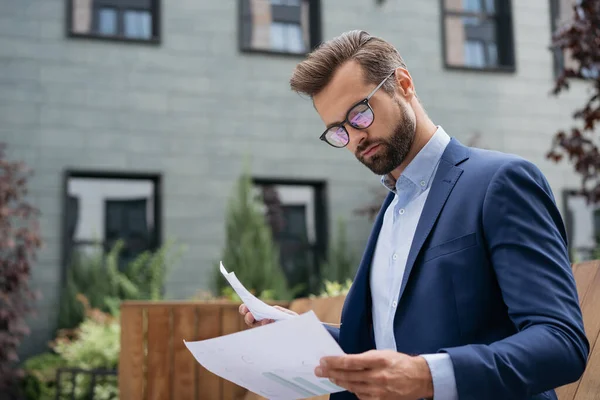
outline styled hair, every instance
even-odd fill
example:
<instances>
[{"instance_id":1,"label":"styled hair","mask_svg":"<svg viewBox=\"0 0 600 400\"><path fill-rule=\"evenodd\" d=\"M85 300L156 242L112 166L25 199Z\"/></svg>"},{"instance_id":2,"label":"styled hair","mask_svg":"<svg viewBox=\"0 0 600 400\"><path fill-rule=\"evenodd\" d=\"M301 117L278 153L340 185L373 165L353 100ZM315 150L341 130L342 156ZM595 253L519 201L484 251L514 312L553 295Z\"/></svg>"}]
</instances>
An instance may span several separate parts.
<instances>
[{"instance_id":1,"label":"styled hair","mask_svg":"<svg viewBox=\"0 0 600 400\"><path fill-rule=\"evenodd\" d=\"M390 73L398 67L407 68L404 61L395 47L384 40L361 30L351 30L323 43L310 53L307 58L296 66L290 80L291 89L295 92L313 97L326 87L339 67L349 61L356 61L362 67L366 83L378 84ZM384 84L383 89L390 94L394 92L394 80L390 79Z\"/></svg>"}]
</instances>

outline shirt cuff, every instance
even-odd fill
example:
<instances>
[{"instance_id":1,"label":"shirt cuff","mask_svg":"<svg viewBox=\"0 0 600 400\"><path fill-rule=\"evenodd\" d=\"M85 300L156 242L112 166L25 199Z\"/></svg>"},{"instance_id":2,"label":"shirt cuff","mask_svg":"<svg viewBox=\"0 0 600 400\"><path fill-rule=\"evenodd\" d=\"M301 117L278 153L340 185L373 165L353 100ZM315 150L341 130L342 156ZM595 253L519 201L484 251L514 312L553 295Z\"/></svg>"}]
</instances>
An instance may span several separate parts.
<instances>
[{"instance_id":1,"label":"shirt cuff","mask_svg":"<svg viewBox=\"0 0 600 400\"><path fill-rule=\"evenodd\" d=\"M449 354L445 353L440 353L436 354L429 354L421 355L427 362L432 376L434 396L432 400L458 400L458 396L453 365Z\"/></svg>"}]
</instances>

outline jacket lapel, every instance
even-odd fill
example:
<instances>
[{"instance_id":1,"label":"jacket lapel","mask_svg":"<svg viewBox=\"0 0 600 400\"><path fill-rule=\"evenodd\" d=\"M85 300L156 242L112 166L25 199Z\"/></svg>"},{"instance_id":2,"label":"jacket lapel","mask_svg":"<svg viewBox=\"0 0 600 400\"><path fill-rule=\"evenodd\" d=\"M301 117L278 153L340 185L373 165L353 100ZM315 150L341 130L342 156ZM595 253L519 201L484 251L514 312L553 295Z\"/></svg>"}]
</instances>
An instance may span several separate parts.
<instances>
[{"instance_id":1,"label":"jacket lapel","mask_svg":"<svg viewBox=\"0 0 600 400\"><path fill-rule=\"evenodd\" d=\"M369 282L370 272L372 260L386 210L395 196L391 192L385 199L376 219L356 275L343 307L342 314L342 325L343 329L340 330L340 344L343 350L348 353L358 353L369 349L372 345L372 331L370 313L371 300Z\"/></svg>"},{"instance_id":2,"label":"jacket lapel","mask_svg":"<svg viewBox=\"0 0 600 400\"><path fill-rule=\"evenodd\" d=\"M446 148L442 156L427 199L414 235L410 251L408 256L404 274L398 298L401 299L415 262L441 211L447 199L463 171L463 170L456 166L468 158L468 148L459 143L456 139L452 139Z\"/></svg>"}]
</instances>

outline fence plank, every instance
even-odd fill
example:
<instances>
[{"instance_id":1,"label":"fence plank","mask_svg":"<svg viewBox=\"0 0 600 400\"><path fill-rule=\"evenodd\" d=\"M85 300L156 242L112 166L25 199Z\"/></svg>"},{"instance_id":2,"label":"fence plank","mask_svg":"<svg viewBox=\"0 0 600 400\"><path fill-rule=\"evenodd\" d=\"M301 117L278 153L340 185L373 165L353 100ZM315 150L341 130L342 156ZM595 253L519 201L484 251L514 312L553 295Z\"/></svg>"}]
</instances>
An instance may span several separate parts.
<instances>
[{"instance_id":1,"label":"fence plank","mask_svg":"<svg viewBox=\"0 0 600 400\"><path fill-rule=\"evenodd\" d=\"M170 400L172 389L172 371L171 324L171 306L165 306L163 307L154 307L147 310L148 321L147 340L147 345L148 351L147 360L148 370L147 374L146 397L149 400Z\"/></svg>"},{"instance_id":2,"label":"fence plank","mask_svg":"<svg viewBox=\"0 0 600 400\"><path fill-rule=\"evenodd\" d=\"M144 323L143 308L123 306L121 310L120 324L121 328L120 343L121 349L119 357L119 386L120 398L125 399L142 399L144 388L144 365L145 361L144 354Z\"/></svg>"},{"instance_id":3,"label":"fence plank","mask_svg":"<svg viewBox=\"0 0 600 400\"><path fill-rule=\"evenodd\" d=\"M215 338L221 335L221 306L217 306L212 304L202 304L197 307L197 336L196 340L202 340ZM199 393L199 399L206 400L222 400L222 387L223 379L207 370L202 366L197 364L197 385Z\"/></svg>"},{"instance_id":4,"label":"fence plank","mask_svg":"<svg viewBox=\"0 0 600 400\"><path fill-rule=\"evenodd\" d=\"M196 340L197 321L196 308L192 305L184 306L173 308L173 398L175 400L194 400L199 399L197 385L197 362L182 341L192 341Z\"/></svg>"},{"instance_id":5,"label":"fence plank","mask_svg":"<svg viewBox=\"0 0 600 400\"><path fill-rule=\"evenodd\" d=\"M586 333L592 350L588 362L587 368L579 382L576 393L574 398L578 400L583 399L597 398L597 394L600 384L598 377L589 376L595 373L597 374L600 369L600 365L594 365L600 363L600 350L598 347L597 340L600 333L600 314L597 309L600 299L600 269L597 264L590 267L595 270L595 275L585 296L582 309ZM580 272L589 266L580 266Z\"/></svg>"},{"instance_id":6,"label":"fence plank","mask_svg":"<svg viewBox=\"0 0 600 400\"><path fill-rule=\"evenodd\" d=\"M577 265L574 270L576 282L578 282L578 291L580 290L584 293L579 293L586 335L590 343L590 347L593 348L600 329L600 314L595 311L596 306L600 300L600 269L596 263L585 263ZM580 399L579 394L581 383L591 367L588 361L588 368L580 380L564 386L560 387L556 390L559 400L567 400Z\"/></svg>"},{"instance_id":7,"label":"fence plank","mask_svg":"<svg viewBox=\"0 0 600 400\"><path fill-rule=\"evenodd\" d=\"M598 270L598 264L594 263L587 262L587 263L576 264L574 267L574 274L578 293L579 297L580 305L583 304L584 299L590 287L595 275Z\"/></svg>"},{"instance_id":8,"label":"fence plank","mask_svg":"<svg viewBox=\"0 0 600 400\"><path fill-rule=\"evenodd\" d=\"M588 362L588 366L583 376L580 381L580 384L577 391L575 399L578 400L597 400L600 392L600 344L598 340L598 334L593 342L596 344L592 348ZM600 292L600 289L595 290Z\"/></svg>"}]
</instances>

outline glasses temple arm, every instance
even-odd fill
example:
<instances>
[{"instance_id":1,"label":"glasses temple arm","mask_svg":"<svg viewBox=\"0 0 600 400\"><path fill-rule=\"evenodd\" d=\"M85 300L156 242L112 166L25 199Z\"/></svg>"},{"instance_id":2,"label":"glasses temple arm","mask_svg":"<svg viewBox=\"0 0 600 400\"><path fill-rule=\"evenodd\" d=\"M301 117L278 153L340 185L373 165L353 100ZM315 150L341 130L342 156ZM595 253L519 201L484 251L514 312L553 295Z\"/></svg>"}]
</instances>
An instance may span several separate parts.
<instances>
[{"instance_id":1,"label":"glasses temple arm","mask_svg":"<svg viewBox=\"0 0 600 400\"><path fill-rule=\"evenodd\" d=\"M388 76L382 80L380 84L367 96L367 100L369 100L374 94L378 89L380 89L387 80L388 79L395 73L395 70L388 75Z\"/></svg>"}]
</instances>

